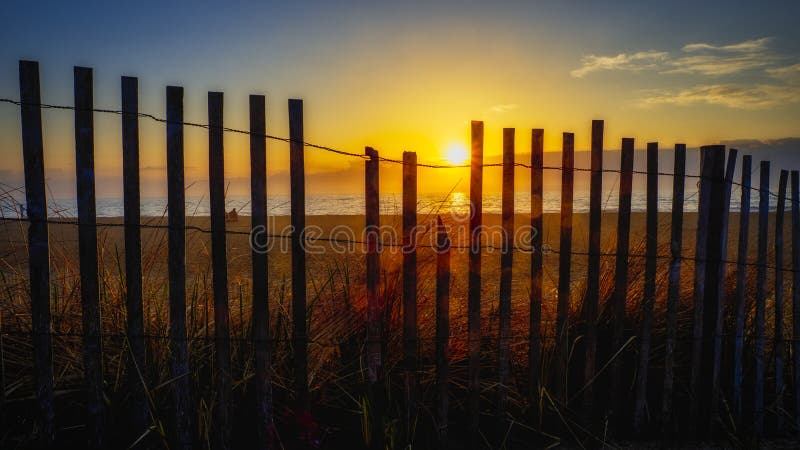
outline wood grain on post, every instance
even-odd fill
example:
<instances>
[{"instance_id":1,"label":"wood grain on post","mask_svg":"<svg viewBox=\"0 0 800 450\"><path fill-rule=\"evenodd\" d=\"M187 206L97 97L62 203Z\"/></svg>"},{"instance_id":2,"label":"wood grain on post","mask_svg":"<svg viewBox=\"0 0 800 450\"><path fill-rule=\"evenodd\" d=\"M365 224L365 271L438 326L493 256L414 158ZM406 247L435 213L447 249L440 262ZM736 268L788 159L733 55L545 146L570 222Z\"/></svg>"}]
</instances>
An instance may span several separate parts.
<instances>
[{"instance_id":1,"label":"wood grain on post","mask_svg":"<svg viewBox=\"0 0 800 450\"><path fill-rule=\"evenodd\" d=\"M532 241L530 283L530 317L529 340L529 365L530 401L535 423L540 417L540 404L539 400L541 379L541 326L542 304L542 271L543 255L542 251L543 211L542 195L543 187L543 129L533 129L531 136L531 220Z\"/></svg>"},{"instance_id":2,"label":"wood grain on post","mask_svg":"<svg viewBox=\"0 0 800 450\"><path fill-rule=\"evenodd\" d=\"M572 235L574 164L574 133L563 133L562 162L562 182L561 199L559 267L557 312L556 323L556 334L553 388L555 398L564 403L567 398L566 391L566 378L568 374L569 339L568 332L569 327L568 318L570 295L570 282L572 243Z\"/></svg>"},{"instance_id":3,"label":"wood grain on post","mask_svg":"<svg viewBox=\"0 0 800 450\"><path fill-rule=\"evenodd\" d=\"M497 416L496 436L498 445L502 445L507 431L506 418L507 399L510 376L511 355L510 351L511 329L511 294L512 284L514 221L514 174L515 128L503 128L503 137L502 195L501 216L502 235L501 250L501 266L499 290L498 354Z\"/></svg>"},{"instance_id":4,"label":"wood grain on post","mask_svg":"<svg viewBox=\"0 0 800 450\"><path fill-rule=\"evenodd\" d=\"M792 230L791 234L792 244L792 306L793 310L792 321L793 324L792 345L794 388L794 400L795 424L798 430L800 430L800 172L794 169L791 173L791 191L792 195L791 204Z\"/></svg>"},{"instance_id":5,"label":"wood grain on post","mask_svg":"<svg viewBox=\"0 0 800 450\"><path fill-rule=\"evenodd\" d=\"M711 393L712 428L720 418L719 403L722 394L719 384L722 361L723 337L724 328L725 292L724 286L727 274L727 258L728 236L730 206L733 180L738 152L736 149L729 149L724 178L721 184L723 198L720 206L718 238L717 244L719 249L717 253L716 300L716 316L714 332L713 363ZM721 146L720 152L724 158L725 147ZM714 430L709 428L710 432Z\"/></svg>"},{"instance_id":6,"label":"wood grain on post","mask_svg":"<svg viewBox=\"0 0 800 450\"><path fill-rule=\"evenodd\" d=\"M479 421L480 393L480 362L481 340L480 320L481 296L481 238L482 216L483 145L484 129L483 122L472 120L471 127L470 197L469 246L468 309L468 379L469 433L469 448L480 448Z\"/></svg>"},{"instance_id":7,"label":"wood grain on post","mask_svg":"<svg viewBox=\"0 0 800 450\"><path fill-rule=\"evenodd\" d=\"M711 200L710 194L713 172L713 166L710 153L701 149L700 156L701 176L699 182L699 193L695 249L695 267L693 285L693 319L690 391L691 395L690 404L690 432L695 433L699 406L701 368L703 352L703 329L706 271L706 264L708 233L708 228Z\"/></svg>"},{"instance_id":8,"label":"wood grain on post","mask_svg":"<svg viewBox=\"0 0 800 450\"><path fill-rule=\"evenodd\" d=\"M586 327L585 342L584 391L584 409L583 414L590 422L593 417L594 399L593 381L595 377L597 344L597 320L600 284L600 256L602 208L603 147L604 120L592 120L591 147L590 209L589 216L589 243L587 273L587 289L584 308Z\"/></svg>"},{"instance_id":9,"label":"wood grain on post","mask_svg":"<svg viewBox=\"0 0 800 450\"><path fill-rule=\"evenodd\" d=\"M378 252L380 219L379 212L379 161L377 151L367 146L364 154L370 158L365 162L365 198L366 238L367 246L366 265L367 325L367 355L368 377L371 384L375 383L381 374L382 359L381 352L381 323L382 311L379 294L380 257Z\"/></svg>"},{"instance_id":10,"label":"wood grain on post","mask_svg":"<svg viewBox=\"0 0 800 450\"><path fill-rule=\"evenodd\" d=\"M417 404L418 338L417 307L417 254L416 247L417 205L417 155L413 152L403 152L402 193L402 233L403 255L402 277L403 287L403 348L405 364L405 427L407 442L411 446L416 417Z\"/></svg>"},{"instance_id":11,"label":"wood grain on post","mask_svg":"<svg viewBox=\"0 0 800 450\"><path fill-rule=\"evenodd\" d=\"M271 377L270 367L271 363L271 348L269 318L268 274L268 260L267 256L268 242L266 190L266 117L265 96L252 94L249 98L250 118L250 154L251 192L252 306L252 335L253 343L258 432L258 441L260 448L268 448L271 444L271 439L274 432Z\"/></svg>"},{"instance_id":12,"label":"wood grain on post","mask_svg":"<svg viewBox=\"0 0 800 450\"><path fill-rule=\"evenodd\" d=\"M224 449L229 447L231 379L230 330L228 295L227 257L225 212L224 148L223 139L223 92L208 92L209 134L209 187L213 292L214 296L214 326L215 330L214 359L215 402L214 407L214 443L216 448Z\"/></svg>"},{"instance_id":13,"label":"wood grain on post","mask_svg":"<svg viewBox=\"0 0 800 450\"><path fill-rule=\"evenodd\" d=\"M78 232L82 318L83 357L84 373L88 391L87 406L87 435L89 448L100 448L104 446L104 430L103 421L104 411L102 361L100 335L100 318L95 190L93 106L93 76L91 68L74 67L74 76L76 171L76 185L78 216Z\"/></svg>"},{"instance_id":14,"label":"wood grain on post","mask_svg":"<svg viewBox=\"0 0 800 450\"><path fill-rule=\"evenodd\" d=\"M39 68L38 61L20 61L19 65L21 129L25 184L26 210L29 223L28 232L28 245L32 338L34 367L35 396L37 400L38 411L39 441L43 447L50 447L55 439L52 352L50 297L49 249L46 194L43 149Z\"/></svg>"},{"instance_id":15,"label":"wood grain on post","mask_svg":"<svg viewBox=\"0 0 800 450\"><path fill-rule=\"evenodd\" d=\"M449 390L449 347L450 325L449 307L450 299L450 241L445 227L440 217L437 217L436 240L437 258L436 281L436 360L437 424L439 448L446 449L448 445Z\"/></svg>"},{"instance_id":16,"label":"wood grain on post","mask_svg":"<svg viewBox=\"0 0 800 450\"><path fill-rule=\"evenodd\" d=\"M754 432L759 436L763 433L764 409L765 344L766 320L767 270L767 246L769 211L769 183L770 161L761 161L760 168L759 210L757 255L756 293L755 302L755 365L754 394Z\"/></svg>"},{"instance_id":17,"label":"wood grain on post","mask_svg":"<svg viewBox=\"0 0 800 450\"><path fill-rule=\"evenodd\" d=\"M632 181L634 157L634 138L623 138L621 146L621 156L617 234L617 242L614 287L612 300L613 316L613 326L611 348L612 355L620 352L613 361L611 376L611 390L609 394L612 425L618 431L622 424L622 379L623 353L621 353L625 331L628 281L628 265L631 218Z\"/></svg>"},{"instance_id":18,"label":"wood grain on post","mask_svg":"<svg viewBox=\"0 0 800 450\"><path fill-rule=\"evenodd\" d=\"M298 99L292 99L288 102L290 134L290 164L292 247L292 290L294 379L295 401L299 411L308 411L308 376L307 372L308 364L308 342L306 316L306 276L305 229L305 188L304 155L303 101Z\"/></svg>"},{"instance_id":19,"label":"wood grain on post","mask_svg":"<svg viewBox=\"0 0 800 450\"><path fill-rule=\"evenodd\" d=\"M675 359L674 355L677 336L677 315L680 299L680 285L682 239L686 164L686 144L676 144L674 152L672 209L671 222L669 281L667 301L667 314L666 323L667 333L665 346L664 379L664 386L662 396L662 406L663 434L665 441L673 438L675 431L674 423L676 418L672 409Z\"/></svg>"},{"instance_id":20,"label":"wood grain on post","mask_svg":"<svg viewBox=\"0 0 800 450\"><path fill-rule=\"evenodd\" d=\"M132 431L130 435L141 436L149 425L150 415L145 389L141 382L141 374L147 373L144 335L141 242L139 151L138 90L138 79L133 77L121 77L122 103L122 136L123 170L125 266L125 293L127 324L127 338L130 349L131 361L127 370L129 387L132 398L130 413Z\"/></svg>"},{"instance_id":21,"label":"wood grain on post","mask_svg":"<svg viewBox=\"0 0 800 450\"><path fill-rule=\"evenodd\" d=\"M656 291L656 274L658 246L657 240L658 226L658 143L651 142L647 144L647 178L646 237L646 250L644 294L641 305L641 333L639 339L639 358L636 383L634 418L634 429L637 434L641 434L645 425L647 402L647 388L652 329L653 323L653 313Z\"/></svg>"},{"instance_id":22,"label":"wood grain on post","mask_svg":"<svg viewBox=\"0 0 800 450\"><path fill-rule=\"evenodd\" d=\"M746 289L749 236L752 159L751 155L744 155L742 162L741 197L740 206L740 217L737 258L736 303L734 330L733 381L732 389L733 413L738 425L742 423L742 398L743 364L744 332L746 316Z\"/></svg>"},{"instance_id":23,"label":"wood grain on post","mask_svg":"<svg viewBox=\"0 0 800 450\"><path fill-rule=\"evenodd\" d=\"M783 329L784 311L784 219L787 184L789 172L781 169L779 179L779 186L775 225L775 240L774 244L775 268L774 315L775 392L775 405L780 410L784 410L784 369L785 345ZM776 414L776 431L780 434L783 430L783 422L781 414Z\"/></svg>"},{"instance_id":24,"label":"wood grain on post","mask_svg":"<svg viewBox=\"0 0 800 450\"><path fill-rule=\"evenodd\" d=\"M170 310L170 364L173 388L175 411L175 448L192 448L194 435L192 418L195 413L191 407L187 333L186 326L186 287L185 208L184 159L183 114L183 87L168 86L166 92L167 132L168 238L169 298Z\"/></svg>"}]
</instances>

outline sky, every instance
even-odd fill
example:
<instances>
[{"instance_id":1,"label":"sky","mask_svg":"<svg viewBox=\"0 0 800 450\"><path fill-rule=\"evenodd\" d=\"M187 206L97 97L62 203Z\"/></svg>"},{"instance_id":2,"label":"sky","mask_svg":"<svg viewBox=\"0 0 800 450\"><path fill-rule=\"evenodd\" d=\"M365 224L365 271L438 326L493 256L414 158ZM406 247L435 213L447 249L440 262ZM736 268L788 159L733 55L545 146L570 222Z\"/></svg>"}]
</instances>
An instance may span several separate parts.
<instances>
[{"instance_id":1,"label":"sky","mask_svg":"<svg viewBox=\"0 0 800 450\"><path fill-rule=\"evenodd\" d=\"M360 153L368 145L387 157L400 157L403 151L417 151L420 162L447 162L469 142L469 121L484 120L486 159L499 157L503 127L516 127L516 153L522 162L529 158L530 128L545 128L545 151L559 151L562 131L575 132L576 149L588 149L591 119L605 119L605 148L618 150L621 137L635 137L637 148L656 140L666 149L679 142L694 146L737 140L760 143L800 136L800 2L669 1L419 2L183 2L53 2L5 0L0 18L0 97L19 99L18 59L40 61L43 102L72 105L72 66L94 67L96 108L120 108L119 76L139 77L141 111L164 117L165 85L184 85L186 121L207 122L207 91L224 91L225 126L247 129L248 94L267 94L267 133L288 137L287 99L303 98L306 141ZM74 183L74 122L70 112L44 111L45 163L52 195L70 197ZM363 192L363 161L307 149L308 192ZM121 152L119 116L95 115L98 197L121 196ZM0 182L21 186L22 157L18 107L0 103ZM141 121L143 195L163 196L165 167L164 125ZM249 186L248 137L225 135L225 172L232 193L245 193ZM186 129L186 180L201 193L207 183L208 153L206 132ZM268 145L269 192L284 193L288 190L288 152L285 145L270 141ZM421 191L468 190L468 174L463 170L420 174ZM381 167L382 189L399 191L399 170ZM485 190L494 191L500 188L499 173L487 173Z\"/></svg>"}]
</instances>

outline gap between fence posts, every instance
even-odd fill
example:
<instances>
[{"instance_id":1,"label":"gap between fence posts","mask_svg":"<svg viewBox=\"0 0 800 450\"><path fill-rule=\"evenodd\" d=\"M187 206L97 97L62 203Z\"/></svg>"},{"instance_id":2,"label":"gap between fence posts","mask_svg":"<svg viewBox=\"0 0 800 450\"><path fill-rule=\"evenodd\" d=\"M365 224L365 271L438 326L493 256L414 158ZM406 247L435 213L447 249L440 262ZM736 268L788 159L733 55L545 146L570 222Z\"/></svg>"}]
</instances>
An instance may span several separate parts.
<instances>
[{"instance_id":1,"label":"gap between fence posts","mask_svg":"<svg viewBox=\"0 0 800 450\"><path fill-rule=\"evenodd\" d=\"M555 396L561 403L565 403L568 397L566 393L568 370L569 342L568 332L569 328L568 317L570 297L572 238L572 213L574 170L574 135L570 133L563 133L562 160L562 180L560 226L559 274L557 291L556 346L555 351L553 389Z\"/></svg>"},{"instance_id":2,"label":"gap between fence posts","mask_svg":"<svg viewBox=\"0 0 800 450\"><path fill-rule=\"evenodd\" d=\"M686 144L676 144L674 149L673 186L671 219L670 258L668 277L667 313L666 324L667 333L665 346L664 383L662 399L662 436L666 443L674 440L675 426L675 416L672 410L675 359L674 354L677 337L677 315L680 304L681 262L685 183L686 149Z\"/></svg>"},{"instance_id":3,"label":"gap between fence posts","mask_svg":"<svg viewBox=\"0 0 800 450\"><path fill-rule=\"evenodd\" d=\"M28 232L28 247L31 311L32 342L34 357L34 367L33 371L38 411L38 424L40 428L38 439L41 446L50 447L55 440L54 383L53 374L50 299L49 243L47 217L47 209L43 149L39 65L34 61L19 61L21 131L25 182L26 210L29 221Z\"/></svg>"},{"instance_id":4,"label":"gap between fence posts","mask_svg":"<svg viewBox=\"0 0 800 450\"><path fill-rule=\"evenodd\" d=\"M734 367L733 380L733 411L737 425L742 425L742 395L744 332L746 317L746 300L747 260L749 241L749 236L752 159L751 155L743 155L742 169L740 219L737 258L736 303L735 329L734 334L735 340L733 362Z\"/></svg>"},{"instance_id":5,"label":"gap between fence posts","mask_svg":"<svg viewBox=\"0 0 800 450\"><path fill-rule=\"evenodd\" d=\"M611 348L612 355L621 352L614 358L611 374L611 389L609 395L611 407L611 416L612 428L619 434L623 421L623 413L622 372L625 353L621 351L625 332L627 292L628 286L628 263L631 217L632 179L634 156L634 138L622 138L621 148L617 240L614 287L612 299L613 305L613 326Z\"/></svg>"},{"instance_id":6,"label":"gap between fence posts","mask_svg":"<svg viewBox=\"0 0 800 450\"><path fill-rule=\"evenodd\" d=\"M774 252L775 260L774 327L775 386L775 406L780 411L776 416L775 431L780 434L783 430L783 419L781 413L784 409L784 369L785 343L783 333L784 309L783 269L784 265L784 219L787 184L789 172L781 169L779 177L779 186L775 225L775 248Z\"/></svg>"},{"instance_id":7,"label":"gap between fence posts","mask_svg":"<svg viewBox=\"0 0 800 450\"><path fill-rule=\"evenodd\" d=\"M306 316L306 290L307 284L305 242L305 194L303 105L303 101L298 99L291 99L288 103L289 108L290 148L291 220L292 231L291 235L292 249L291 263L292 271L293 354L294 362L294 378L295 402L298 413L308 411L308 342Z\"/></svg>"},{"instance_id":8,"label":"gap between fence posts","mask_svg":"<svg viewBox=\"0 0 800 450\"><path fill-rule=\"evenodd\" d=\"M250 118L251 215L251 226L254 233L251 237L252 279L252 330L255 376L254 380L256 397L258 430L257 437L260 448L270 448L274 434L271 376L271 353L269 315L268 274L268 260L267 256L268 242L267 216L266 153L266 117L265 96L252 94L249 98Z\"/></svg>"},{"instance_id":9,"label":"gap between fence posts","mask_svg":"<svg viewBox=\"0 0 800 450\"><path fill-rule=\"evenodd\" d=\"M412 445L417 415L418 387L417 373L418 359L417 286L417 253L416 249L417 203L417 155L413 152L403 152L402 191L402 228L403 260L402 264L403 340L405 396L404 427L407 445Z\"/></svg>"},{"instance_id":10,"label":"gap between fence posts","mask_svg":"<svg viewBox=\"0 0 800 450\"><path fill-rule=\"evenodd\" d=\"M639 358L636 384L634 418L634 430L636 434L642 434L644 425L647 405L647 388L652 329L653 323L653 313L656 291L658 212L657 204L658 196L658 143L652 142L647 144L647 178L646 237L646 254L644 290L641 306L641 332L639 340Z\"/></svg>"},{"instance_id":11,"label":"gap between fence posts","mask_svg":"<svg viewBox=\"0 0 800 450\"><path fill-rule=\"evenodd\" d=\"M769 213L769 179L770 165L769 161L761 161L760 170L759 213L757 255L756 292L755 303L755 369L754 392L754 431L757 436L761 436L763 432L764 414L765 341L766 321L765 317L767 286L766 274L767 254L767 244Z\"/></svg>"},{"instance_id":12,"label":"gap between fence posts","mask_svg":"<svg viewBox=\"0 0 800 450\"><path fill-rule=\"evenodd\" d=\"M481 339L480 321L481 295L481 248L480 231L482 223L482 207L483 143L484 129L483 122L473 121L471 125L470 197L469 243L468 314L468 386L469 432L468 447L475 449L481 446L479 427L480 389L480 361Z\"/></svg>"},{"instance_id":13,"label":"gap between fence posts","mask_svg":"<svg viewBox=\"0 0 800 450\"><path fill-rule=\"evenodd\" d=\"M186 297L185 198L184 169L183 102L183 87L168 86L166 90L167 123L166 127L167 141L168 234L169 303L170 335L170 362L175 411L175 448L192 449L194 439L193 420L194 413L190 396L190 378L186 321Z\"/></svg>"},{"instance_id":14,"label":"gap between fence posts","mask_svg":"<svg viewBox=\"0 0 800 450\"><path fill-rule=\"evenodd\" d=\"M121 77L122 116L122 137L123 171L125 271L125 298L127 321L127 338L131 357L127 370L132 398L130 413L132 431L131 436L141 436L149 425L150 417L149 406L144 386L140 377L147 372L146 351L144 337L142 261L141 238L139 155L138 86L138 79L133 77Z\"/></svg>"},{"instance_id":15,"label":"gap between fence posts","mask_svg":"<svg viewBox=\"0 0 800 450\"><path fill-rule=\"evenodd\" d=\"M450 307L450 243L446 229L440 217L437 215L436 240L437 259L436 280L436 376L437 407L436 412L439 449L444 449L448 448L449 384L449 351L450 319L449 315Z\"/></svg>"},{"instance_id":16,"label":"gap between fence posts","mask_svg":"<svg viewBox=\"0 0 800 450\"><path fill-rule=\"evenodd\" d=\"M231 373L229 301L228 288L225 207L224 155L223 130L223 92L208 92L208 106L209 126L208 130L209 148L209 188L211 240L212 276L214 303L214 378L215 396L213 428L215 449L228 449L230 436L229 406L231 394Z\"/></svg>"},{"instance_id":17,"label":"gap between fence posts","mask_svg":"<svg viewBox=\"0 0 800 450\"><path fill-rule=\"evenodd\" d=\"M510 346L511 334L511 297L513 260L514 212L515 128L503 128L503 154L501 216L502 236L500 262L501 266L499 290L498 329L498 373L497 396L497 420L495 434L498 447L502 446L506 435L508 424L506 416L508 389L510 380L511 360Z\"/></svg>"},{"instance_id":18,"label":"gap between fence posts","mask_svg":"<svg viewBox=\"0 0 800 450\"><path fill-rule=\"evenodd\" d=\"M529 340L529 391L532 414L532 423L537 424L541 416L541 405L540 401L542 357L541 345L542 283L542 270L543 256L542 252L543 210L542 196L543 186L543 129L533 129L531 133L531 216L530 223L533 234L532 243L530 278L530 317Z\"/></svg>"}]
</instances>

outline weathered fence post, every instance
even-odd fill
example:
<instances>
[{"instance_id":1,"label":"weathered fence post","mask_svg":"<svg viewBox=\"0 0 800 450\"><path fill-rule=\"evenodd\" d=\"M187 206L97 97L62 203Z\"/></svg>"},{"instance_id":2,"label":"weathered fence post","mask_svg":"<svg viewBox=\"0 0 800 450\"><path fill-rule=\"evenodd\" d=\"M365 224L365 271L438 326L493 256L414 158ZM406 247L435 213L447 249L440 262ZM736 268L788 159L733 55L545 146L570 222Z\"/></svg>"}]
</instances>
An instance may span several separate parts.
<instances>
[{"instance_id":1,"label":"weathered fence post","mask_svg":"<svg viewBox=\"0 0 800 450\"><path fill-rule=\"evenodd\" d=\"M436 280L436 371L437 413L439 448L446 449L448 445L448 426L449 390L448 386L449 368L449 346L450 324L449 310L450 294L450 243L446 229L440 217L437 217L436 240L437 259Z\"/></svg>"},{"instance_id":2,"label":"weathered fence post","mask_svg":"<svg viewBox=\"0 0 800 450\"><path fill-rule=\"evenodd\" d=\"M741 200L739 233L737 255L736 307L734 339L735 337L733 363L734 367L733 388L733 409L737 424L741 424L742 416L742 397L743 363L744 331L746 316L745 308L746 300L747 258L749 242L749 220L750 212L752 155L744 155L742 162Z\"/></svg>"},{"instance_id":3,"label":"weathered fence post","mask_svg":"<svg viewBox=\"0 0 800 450\"><path fill-rule=\"evenodd\" d=\"M530 318L529 341L529 366L530 400L535 424L540 417L541 349L542 280L542 266L543 260L542 245L543 211L542 197L543 183L543 129L533 129L531 136L531 218L532 242L530 278Z\"/></svg>"},{"instance_id":4,"label":"weathered fence post","mask_svg":"<svg viewBox=\"0 0 800 450\"><path fill-rule=\"evenodd\" d=\"M515 128L503 128L503 157L501 222L502 230L501 253L501 267L499 292L498 356L497 415L496 439L498 447L501 447L507 430L506 409L510 373L511 305L512 271L513 265L514 209L514 174Z\"/></svg>"},{"instance_id":5,"label":"weathered fence post","mask_svg":"<svg viewBox=\"0 0 800 450\"><path fill-rule=\"evenodd\" d=\"M209 134L209 188L212 268L214 303L214 323L215 330L214 355L215 405L213 425L215 429L214 443L216 448L224 449L229 447L229 407L231 392L231 370L228 287L225 212L224 153L223 134L223 92L208 92Z\"/></svg>"},{"instance_id":6,"label":"weathered fence post","mask_svg":"<svg viewBox=\"0 0 800 450\"><path fill-rule=\"evenodd\" d=\"M720 420L718 405L722 394L719 386L719 382L722 360L722 355L725 290L725 283L727 272L727 257L728 229L731 195L732 185L738 151L734 149L729 149L724 178L718 184L718 189L722 198L716 213L719 227L716 231L716 245L718 249L715 257L717 266L715 287L712 292L716 295L712 299L716 307L715 315L713 341L713 363L711 383L711 404L712 420L709 427L709 432L712 432L715 421ZM720 152L723 156L719 159L724 162L724 145Z\"/></svg>"},{"instance_id":7,"label":"weathered fence post","mask_svg":"<svg viewBox=\"0 0 800 450\"><path fill-rule=\"evenodd\" d=\"M570 282L572 243L572 214L574 169L574 133L563 133L562 162L562 182L561 199L560 232L559 269L555 349L553 391L556 397L563 403L567 398L566 391L568 371L569 339L568 332L569 325L568 320L570 293Z\"/></svg>"},{"instance_id":8,"label":"weathered fence post","mask_svg":"<svg viewBox=\"0 0 800 450\"><path fill-rule=\"evenodd\" d=\"M759 217L757 255L756 291L755 304L755 367L754 396L754 432L759 436L763 433L764 405L765 345L765 333L766 327L765 308L767 289L766 283L767 243L769 212L769 183L770 161L761 161L760 170L759 209Z\"/></svg>"},{"instance_id":9,"label":"weathered fence post","mask_svg":"<svg viewBox=\"0 0 800 450\"><path fill-rule=\"evenodd\" d=\"M595 375L597 343L597 316L599 299L600 277L600 253L602 209L603 143L604 120L592 120L591 147L590 209L589 218L589 242L587 275L588 275L584 309L586 326L585 343L584 402L583 416L592 424L594 399L593 383Z\"/></svg>"},{"instance_id":10,"label":"weathered fence post","mask_svg":"<svg viewBox=\"0 0 800 450\"><path fill-rule=\"evenodd\" d=\"M637 434L642 434L647 404L647 387L652 328L653 322L653 312L656 290L657 244L658 222L658 143L652 142L647 144L647 182L646 239L646 256L644 294L641 305L641 314L642 328L639 343L639 360L636 383L634 419L634 429Z\"/></svg>"},{"instance_id":11,"label":"weathered fence post","mask_svg":"<svg viewBox=\"0 0 800 450\"><path fill-rule=\"evenodd\" d=\"M469 243L468 314L468 358L469 434L468 447L473 448L480 448L479 422L480 390L479 372L480 368L481 335L480 324L481 292L481 258L482 196L483 152L483 122L472 120L471 127L470 196Z\"/></svg>"},{"instance_id":12,"label":"weathered fence post","mask_svg":"<svg viewBox=\"0 0 800 450\"><path fill-rule=\"evenodd\" d=\"M127 370L129 387L133 397L130 412L132 436L142 436L150 421L147 397L140 376L147 372L146 368L142 290L142 277L140 199L138 95L138 79L133 77L121 77L122 103L122 133L125 254L125 293L127 320L127 338L131 356L131 362Z\"/></svg>"},{"instance_id":13,"label":"weathered fence post","mask_svg":"<svg viewBox=\"0 0 800 450\"><path fill-rule=\"evenodd\" d=\"M711 200L711 186L714 168L710 152L701 148L700 157L700 168L699 193L695 249L695 267L693 285L694 290L693 303L693 322L690 391L690 414L689 425L690 433L695 433L699 412L700 381L703 350L703 330L706 272L706 258L708 246L708 230Z\"/></svg>"},{"instance_id":14,"label":"weathered fence post","mask_svg":"<svg viewBox=\"0 0 800 450\"><path fill-rule=\"evenodd\" d=\"M97 247L96 209L95 197L93 105L93 77L91 68L74 67L75 132L76 156L76 185L78 213L78 232L83 336L83 352L84 374L88 389L87 410L87 429L88 447L93 448L102 448L104 439L103 417L104 413L102 365L100 333L100 316Z\"/></svg>"},{"instance_id":15,"label":"weathered fence post","mask_svg":"<svg viewBox=\"0 0 800 450\"><path fill-rule=\"evenodd\" d=\"M787 184L789 172L781 169L779 179L779 186L775 225L775 256L774 333L775 377L775 404L779 411L784 409L784 368L785 346L783 331L784 309L784 219ZM776 417L776 431L780 434L783 430L783 423L782 414L778 413Z\"/></svg>"},{"instance_id":16,"label":"weathered fence post","mask_svg":"<svg viewBox=\"0 0 800 450\"><path fill-rule=\"evenodd\" d=\"M47 212L43 149L39 68L37 61L20 61L19 65L21 129L25 179L26 209L29 222L28 235L28 245L31 309L32 342L34 355L34 376L40 428L39 440L44 447L51 446L55 438L52 351L50 299L49 245L48 235Z\"/></svg>"},{"instance_id":17,"label":"weathered fence post","mask_svg":"<svg viewBox=\"0 0 800 450\"><path fill-rule=\"evenodd\" d=\"M672 209L671 222L669 281L667 301L667 314L666 323L667 333L665 349L664 376L664 384L662 400L662 429L664 440L674 439L674 423L675 419L672 409L675 358L674 353L677 336L677 315L680 299L680 284L682 240L685 182L686 144L676 144L674 152Z\"/></svg>"},{"instance_id":18,"label":"weathered fence post","mask_svg":"<svg viewBox=\"0 0 800 450\"><path fill-rule=\"evenodd\" d=\"M612 425L618 431L622 424L622 403L621 396L623 359L622 346L625 329L627 292L628 286L628 263L631 217L632 175L634 159L634 138L622 138L621 151L617 238L614 288L612 300L613 304L613 326L611 348L611 353L615 355L612 367L611 378L611 390L609 394Z\"/></svg>"},{"instance_id":19,"label":"weathered fence post","mask_svg":"<svg viewBox=\"0 0 800 450\"><path fill-rule=\"evenodd\" d=\"M266 191L266 119L265 96L252 94L249 98L250 116L251 215L252 283L252 336L254 351L255 386L258 424L258 442L260 448L269 448L273 435L271 369L271 348L269 320L268 272L268 260L267 256L268 242Z\"/></svg>"},{"instance_id":20,"label":"weathered fence post","mask_svg":"<svg viewBox=\"0 0 800 450\"><path fill-rule=\"evenodd\" d=\"M793 371L794 381L794 403L795 423L798 430L800 430L800 196L800 172L794 169L791 173L791 185L792 199L791 204L792 226L792 301L793 313L792 317L793 327L792 352L794 363Z\"/></svg>"},{"instance_id":21,"label":"weathered fence post","mask_svg":"<svg viewBox=\"0 0 800 450\"><path fill-rule=\"evenodd\" d=\"M192 448L194 436L190 393L190 379L186 325L186 311L185 224L184 148L183 129L183 87L168 86L166 93L167 123L166 127L167 141L168 233L168 250L170 321L170 363L175 405L176 448Z\"/></svg>"},{"instance_id":22,"label":"weathered fence post","mask_svg":"<svg viewBox=\"0 0 800 450\"><path fill-rule=\"evenodd\" d=\"M366 209L365 213L366 225L366 241L367 245L366 264L367 324L367 344L366 348L367 356L368 376L370 384L376 383L381 374L382 359L381 350L381 332L382 304L379 294L378 286L380 270L379 241L380 237L379 232L380 223L379 206L379 165L378 152L368 146L365 150L365 155L369 158L365 163L365 181Z\"/></svg>"},{"instance_id":23,"label":"weathered fence post","mask_svg":"<svg viewBox=\"0 0 800 450\"><path fill-rule=\"evenodd\" d=\"M417 392L418 338L417 309L417 251L416 247L417 205L417 155L413 152L403 152L402 193L402 236L403 264L402 268L403 296L403 345L405 372L405 418L404 429L408 446L412 445L415 427L418 396Z\"/></svg>"},{"instance_id":24,"label":"weathered fence post","mask_svg":"<svg viewBox=\"0 0 800 450\"><path fill-rule=\"evenodd\" d=\"M295 398L297 409L301 411L307 411L308 405L308 376L307 372L308 362L307 346L308 342L306 316L306 276L305 231L305 188L303 110L303 101L298 99L290 99L289 104L290 148L290 162L292 249L292 292L294 380Z\"/></svg>"}]
</instances>

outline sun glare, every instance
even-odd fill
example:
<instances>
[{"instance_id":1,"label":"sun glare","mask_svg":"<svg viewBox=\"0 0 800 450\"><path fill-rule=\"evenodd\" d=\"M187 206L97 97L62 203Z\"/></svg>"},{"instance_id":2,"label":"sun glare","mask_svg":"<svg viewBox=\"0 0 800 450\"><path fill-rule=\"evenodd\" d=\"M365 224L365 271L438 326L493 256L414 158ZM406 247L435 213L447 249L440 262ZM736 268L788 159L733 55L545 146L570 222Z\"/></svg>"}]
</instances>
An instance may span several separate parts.
<instances>
[{"instance_id":1,"label":"sun glare","mask_svg":"<svg viewBox=\"0 0 800 450\"><path fill-rule=\"evenodd\" d=\"M465 146L461 144L451 144L446 150L445 158L450 164L459 165L465 164L469 159L469 155Z\"/></svg>"}]
</instances>

